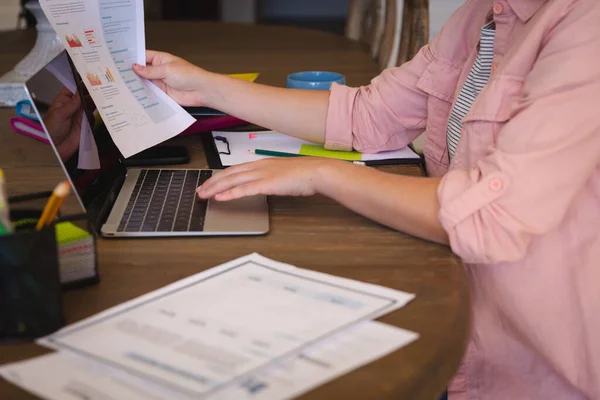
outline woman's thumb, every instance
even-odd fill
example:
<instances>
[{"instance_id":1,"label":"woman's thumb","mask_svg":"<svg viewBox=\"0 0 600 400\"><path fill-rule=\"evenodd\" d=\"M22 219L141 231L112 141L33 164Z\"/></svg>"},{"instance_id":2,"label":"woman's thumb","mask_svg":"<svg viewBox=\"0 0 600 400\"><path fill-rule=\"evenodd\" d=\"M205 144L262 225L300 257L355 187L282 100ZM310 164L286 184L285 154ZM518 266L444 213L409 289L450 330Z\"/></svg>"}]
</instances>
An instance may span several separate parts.
<instances>
[{"instance_id":1,"label":"woman's thumb","mask_svg":"<svg viewBox=\"0 0 600 400\"><path fill-rule=\"evenodd\" d=\"M133 71L141 77L150 80L166 79L166 70L165 65L148 66L144 66L137 64L133 64Z\"/></svg>"}]
</instances>

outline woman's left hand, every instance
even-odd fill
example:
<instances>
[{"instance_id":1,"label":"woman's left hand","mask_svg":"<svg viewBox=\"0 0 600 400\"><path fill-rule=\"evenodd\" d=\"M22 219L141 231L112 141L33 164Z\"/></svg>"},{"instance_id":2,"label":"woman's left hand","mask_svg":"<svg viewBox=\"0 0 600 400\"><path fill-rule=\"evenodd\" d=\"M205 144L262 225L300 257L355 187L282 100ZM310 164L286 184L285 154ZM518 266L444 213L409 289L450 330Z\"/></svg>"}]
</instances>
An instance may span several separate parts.
<instances>
[{"instance_id":1,"label":"woman's left hand","mask_svg":"<svg viewBox=\"0 0 600 400\"><path fill-rule=\"evenodd\" d=\"M264 195L297 196L311 196L317 192L317 182L323 167L339 161L309 157L297 157L299 158L269 159L233 166L215 175L197 189L198 196L203 199L214 198L218 201L228 201L248 196L263 194Z\"/></svg>"}]
</instances>

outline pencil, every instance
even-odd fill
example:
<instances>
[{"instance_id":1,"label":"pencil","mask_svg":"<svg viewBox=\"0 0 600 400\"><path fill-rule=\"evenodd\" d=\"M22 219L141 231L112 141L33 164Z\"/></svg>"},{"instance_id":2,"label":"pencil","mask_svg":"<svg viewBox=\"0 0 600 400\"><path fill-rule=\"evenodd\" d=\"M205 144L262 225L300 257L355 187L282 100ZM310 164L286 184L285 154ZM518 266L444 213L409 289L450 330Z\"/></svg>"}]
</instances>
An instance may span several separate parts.
<instances>
[{"instance_id":1,"label":"pencil","mask_svg":"<svg viewBox=\"0 0 600 400\"><path fill-rule=\"evenodd\" d=\"M45 226L49 225L56 217L61 206L66 198L70 193L70 185L68 181L59 183L54 190L43 211L42 215L38 221L36 226L36 230L41 230Z\"/></svg>"},{"instance_id":2,"label":"pencil","mask_svg":"<svg viewBox=\"0 0 600 400\"><path fill-rule=\"evenodd\" d=\"M270 156L281 157L300 157L304 155L293 153L288 153L284 152L274 151L259 149L253 149L255 150L250 150L250 152L258 155Z\"/></svg>"}]
</instances>

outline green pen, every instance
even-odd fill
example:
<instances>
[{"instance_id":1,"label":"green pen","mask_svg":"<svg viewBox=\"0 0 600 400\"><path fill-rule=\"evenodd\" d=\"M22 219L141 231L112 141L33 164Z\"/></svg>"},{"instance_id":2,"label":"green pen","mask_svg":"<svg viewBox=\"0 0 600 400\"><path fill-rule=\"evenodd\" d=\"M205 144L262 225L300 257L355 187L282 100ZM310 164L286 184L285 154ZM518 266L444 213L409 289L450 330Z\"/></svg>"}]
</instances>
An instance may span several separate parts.
<instances>
[{"instance_id":1,"label":"green pen","mask_svg":"<svg viewBox=\"0 0 600 400\"><path fill-rule=\"evenodd\" d=\"M269 156L282 157L300 157L304 155L299 154L282 152L276 151L267 150L259 149L253 149L255 150L250 150L250 152L259 155Z\"/></svg>"}]
</instances>

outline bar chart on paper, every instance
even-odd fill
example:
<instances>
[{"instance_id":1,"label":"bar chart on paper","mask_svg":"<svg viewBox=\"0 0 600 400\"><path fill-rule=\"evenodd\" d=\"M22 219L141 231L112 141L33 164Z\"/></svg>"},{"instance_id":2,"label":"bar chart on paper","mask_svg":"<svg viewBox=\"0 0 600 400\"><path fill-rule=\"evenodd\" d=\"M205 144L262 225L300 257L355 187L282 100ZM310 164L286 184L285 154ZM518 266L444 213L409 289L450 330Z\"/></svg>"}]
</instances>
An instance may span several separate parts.
<instances>
[{"instance_id":1,"label":"bar chart on paper","mask_svg":"<svg viewBox=\"0 0 600 400\"><path fill-rule=\"evenodd\" d=\"M83 47L81 40L78 37L74 32L72 35L65 35L65 41L66 39L68 45L70 48L74 48Z\"/></svg>"},{"instance_id":2,"label":"bar chart on paper","mask_svg":"<svg viewBox=\"0 0 600 400\"><path fill-rule=\"evenodd\" d=\"M92 29L91 29L84 31L86 39L89 45L93 46L94 45L98 42L96 42L95 31Z\"/></svg>"},{"instance_id":3,"label":"bar chart on paper","mask_svg":"<svg viewBox=\"0 0 600 400\"><path fill-rule=\"evenodd\" d=\"M107 81L107 82L111 83L115 82L114 76L112 74L109 68L107 67L105 71L105 77Z\"/></svg>"},{"instance_id":4,"label":"bar chart on paper","mask_svg":"<svg viewBox=\"0 0 600 400\"><path fill-rule=\"evenodd\" d=\"M97 74L92 73L88 72L86 75L86 77L91 86L101 86L102 84L102 82Z\"/></svg>"}]
</instances>

